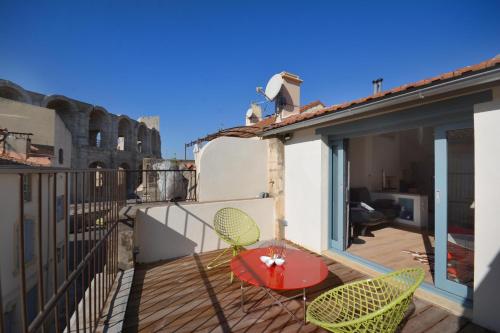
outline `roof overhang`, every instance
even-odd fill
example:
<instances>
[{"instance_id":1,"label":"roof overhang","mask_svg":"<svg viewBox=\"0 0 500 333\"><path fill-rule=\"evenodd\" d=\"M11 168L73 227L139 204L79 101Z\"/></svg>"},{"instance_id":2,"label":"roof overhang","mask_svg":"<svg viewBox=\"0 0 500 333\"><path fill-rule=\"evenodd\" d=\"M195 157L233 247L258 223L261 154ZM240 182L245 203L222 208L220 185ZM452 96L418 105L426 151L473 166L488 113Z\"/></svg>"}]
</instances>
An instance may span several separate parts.
<instances>
[{"instance_id":1,"label":"roof overhang","mask_svg":"<svg viewBox=\"0 0 500 333\"><path fill-rule=\"evenodd\" d=\"M438 83L394 96L384 97L378 100L361 105L350 107L344 110L334 112L285 126L258 133L259 136L265 137L287 133L309 127L323 124L334 121L342 120L348 117L361 116L379 109L394 107L401 104L416 102L420 102L425 99L465 89L472 88L492 83L496 81L500 81L500 67L458 78L445 82Z\"/></svg>"}]
</instances>

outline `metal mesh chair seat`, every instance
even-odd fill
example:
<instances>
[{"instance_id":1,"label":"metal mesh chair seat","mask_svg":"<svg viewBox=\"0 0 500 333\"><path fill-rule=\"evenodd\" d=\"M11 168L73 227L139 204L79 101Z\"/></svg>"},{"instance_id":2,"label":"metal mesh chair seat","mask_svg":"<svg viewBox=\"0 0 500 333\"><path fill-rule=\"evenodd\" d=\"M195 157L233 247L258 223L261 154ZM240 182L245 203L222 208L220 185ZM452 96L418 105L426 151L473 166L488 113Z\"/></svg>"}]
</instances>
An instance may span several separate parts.
<instances>
[{"instance_id":1,"label":"metal mesh chair seat","mask_svg":"<svg viewBox=\"0 0 500 333\"><path fill-rule=\"evenodd\" d=\"M333 332L394 332L404 317L415 291L424 279L424 271L420 268L411 268L397 271L372 279L359 281L341 286L324 293L313 301L307 309L307 321Z\"/></svg>"},{"instance_id":2,"label":"metal mesh chair seat","mask_svg":"<svg viewBox=\"0 0 500 333\"><path fill-rule=\"evenodd\" d=\"M260 231L257 225L250 216L249 216L244 212L235 208L222 208L215 214L214 221L214 228L219 237L229 244L235 246L247 246L256 243L259 239L260 235Z\"/></svg>"},{"instance_id":3,"label":"metal mesh chair seat","mask_svg":"<svg viewBox=\"0 0 500 333\"><path fill-rule=\"evenodd\" d=\"M254 244L259 241L260 233L259 228L252 218L247 214L241 210L234 208L227 207L217 211L214 217L214 230L221 239L230 245L230 247L226 249L210 263L206 267L210 269L217 267L226 262L218 262L221 257L231 248L233 256L237 255L241 247ZM233 273L231 273L231 282L233 279Z\"/></svg>"}]
</instances>

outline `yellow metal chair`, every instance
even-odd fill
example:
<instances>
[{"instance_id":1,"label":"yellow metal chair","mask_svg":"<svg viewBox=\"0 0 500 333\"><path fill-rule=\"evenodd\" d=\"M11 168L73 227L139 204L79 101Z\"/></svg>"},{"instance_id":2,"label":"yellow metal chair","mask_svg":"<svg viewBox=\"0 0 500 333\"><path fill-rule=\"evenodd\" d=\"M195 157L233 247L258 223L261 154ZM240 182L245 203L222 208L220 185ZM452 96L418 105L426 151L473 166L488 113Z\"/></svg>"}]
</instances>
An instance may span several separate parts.
<instances>
[{"instance_id":1,"label":"yellow metal chair","mask_svg":"<svg viewBox=\"0 0 500 333\"><path fill-rule=\"evenodd\" d=\"M365 280L343 285L326 292L314 300L307 309L307 321L332 332L350 333L355 332L395 332L406 313L415 291L424 279L424 271L420 268L410 268L397 271L372 279Z\"/></svg>"},{"instance_id":2,"label":"yellow metal chair","mask_svg":"<svg viewBox=\"0 0 500 333\"><path fill-rule=\"evenodd\" d=\"M207 269L212 269L228 262L231 260L220 261L220 258L224 256L228 250L232 250L233 257L237 255L242 247L254 244L259 241L260 231L257 225L251 217L241 210L234 208L226 207L228 208L223 208L216 212L213 223L215 232L224 241L231 246L227 248L212 261L207 265ZM231 273L230 281L233 282L233 273Z\"/></svg>"}]
</instances>

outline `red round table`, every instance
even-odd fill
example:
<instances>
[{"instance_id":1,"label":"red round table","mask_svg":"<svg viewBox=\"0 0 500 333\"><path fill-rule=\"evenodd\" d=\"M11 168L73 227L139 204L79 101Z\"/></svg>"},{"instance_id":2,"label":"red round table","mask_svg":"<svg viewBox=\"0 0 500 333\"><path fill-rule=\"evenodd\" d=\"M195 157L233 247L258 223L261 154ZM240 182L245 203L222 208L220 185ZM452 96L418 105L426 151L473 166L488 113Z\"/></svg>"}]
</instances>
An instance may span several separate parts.
<instances>
[{"instance_id":1,"label":"red round table","mask_svg":"<svg viewBox=\"0 0 500 333\"><path fill-rule=\"evenodd\" d=\"M245 251L233 258L230 265L232 272L241 280L241 308L245 313L244 304L244 290L243 281L254 286L260 287L274 300L274 304L279 304L293 317L297 319L294 314L287 309L283 302L302 296L304 311L304 322L305 320L306 296L306 289L322 282L328 276L328 268L320 258L300 250L291 249L287 249L285 253L285 263L281 266L274 265L268 268L259 258L268 254L268 248L258 248ZM270 290L299 290L302 289L302 293L298 295L281 300L270 293Z\"/></svg>"}]
</instances>

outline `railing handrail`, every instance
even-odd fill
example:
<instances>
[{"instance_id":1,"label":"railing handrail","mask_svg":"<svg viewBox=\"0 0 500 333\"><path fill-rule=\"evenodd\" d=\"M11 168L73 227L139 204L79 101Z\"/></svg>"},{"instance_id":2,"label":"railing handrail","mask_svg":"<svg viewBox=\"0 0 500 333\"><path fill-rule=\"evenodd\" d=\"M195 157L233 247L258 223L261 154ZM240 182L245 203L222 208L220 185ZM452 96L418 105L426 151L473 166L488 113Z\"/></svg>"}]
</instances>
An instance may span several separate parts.
<instances>
[{"instance_id":1,"label":"railing handrail","mask_svg":"<svg viewBox=\"0 0 500 333\"><path fill-rule=\"evenodd\" d=\"M68 172L69 173L94 172L117 172L115 171L124 172L188 172L195 172L195 169L129 169L97 168L75 169L70 168L54 167L12 167L11 165L1 166L0 164L0 174L30 174L37 173L47 174Z\"/></svg>"}]
</instances>

